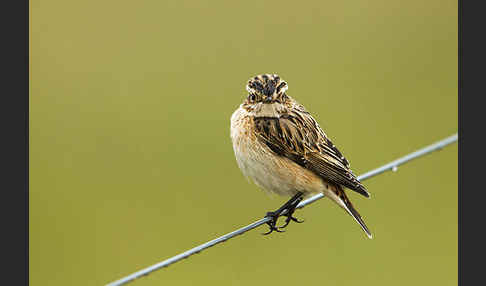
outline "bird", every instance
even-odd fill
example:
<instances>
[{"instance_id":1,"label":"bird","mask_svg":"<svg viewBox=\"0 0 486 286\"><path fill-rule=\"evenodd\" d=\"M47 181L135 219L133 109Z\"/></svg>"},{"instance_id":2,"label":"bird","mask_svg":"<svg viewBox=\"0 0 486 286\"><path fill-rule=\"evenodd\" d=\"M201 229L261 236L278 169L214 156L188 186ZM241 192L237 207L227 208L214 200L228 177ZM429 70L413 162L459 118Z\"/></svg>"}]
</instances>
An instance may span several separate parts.
<instances>
[{"instance_id":1,"label":"bird","mask_svg":"<svg viewBox=\"0 0 486 286\"><path fill-rule=\"evenodd\" d=\"M372 235L361 216L348 198L345 189L350 189L369 199L370 195L365 187L352 172L349 162L332 142L313 117L301 104L287 94L289 84L276 74L260 74L249 79L246 85L247 96L231 116L230 135L237 164L244 176L251 180L259 187L265 191L283 196L291 196L289 200L277 210L266 213L265 217L271 218L267 223L270 229L265 235L275 232L280 232L292 221L299 223L303 222L292 215L301 200L321 192L348 213L359 225L366 235L371 239ZM276 227L277 221L280 216L286 216L285 225Z\"/></svg>"}]
</instances>

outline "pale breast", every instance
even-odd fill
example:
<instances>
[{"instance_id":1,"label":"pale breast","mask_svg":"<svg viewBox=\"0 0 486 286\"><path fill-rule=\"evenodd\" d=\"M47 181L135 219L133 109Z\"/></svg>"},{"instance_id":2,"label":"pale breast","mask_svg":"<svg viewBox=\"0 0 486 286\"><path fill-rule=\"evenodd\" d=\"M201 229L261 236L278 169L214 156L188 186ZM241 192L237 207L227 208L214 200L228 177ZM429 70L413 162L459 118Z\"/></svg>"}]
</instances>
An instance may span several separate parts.
<instances>
[{"instance_id":1,"label":"pale breast","mask_svg":"<svg viewBox=\"0 0 486 286\"><path fill-rule=\"evenodd\" d=\"M264 144L257 140L254 130L254 126L252 118L245 109L240 107L233 114L231 118L231 137L238 166L246 177L250 178L258 186L267 191L282 195L292 195L299 191L306 193L322 192L325 188L324 183L319 176L288 159L277 155Z\"/></svg>"}]
</instances>

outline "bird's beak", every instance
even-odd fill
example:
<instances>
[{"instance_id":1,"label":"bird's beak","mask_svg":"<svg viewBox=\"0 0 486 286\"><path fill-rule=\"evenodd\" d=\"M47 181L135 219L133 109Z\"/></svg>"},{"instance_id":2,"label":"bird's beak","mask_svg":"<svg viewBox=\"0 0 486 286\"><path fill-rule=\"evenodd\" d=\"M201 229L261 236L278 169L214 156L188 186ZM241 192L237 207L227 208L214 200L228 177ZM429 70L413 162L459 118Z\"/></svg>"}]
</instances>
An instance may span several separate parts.
<instances>
[{"instance_id":1,"label":"bird's beak","mask_svg":"<svg viewBox=\"0 0 486 286\"><path fill-rule=\"evenodd\" d=\"M271 102L273 97L271 96L273 95L269 95L265 97L264 102L266 103L270 103Z\"/></svg>"}]
</instances>

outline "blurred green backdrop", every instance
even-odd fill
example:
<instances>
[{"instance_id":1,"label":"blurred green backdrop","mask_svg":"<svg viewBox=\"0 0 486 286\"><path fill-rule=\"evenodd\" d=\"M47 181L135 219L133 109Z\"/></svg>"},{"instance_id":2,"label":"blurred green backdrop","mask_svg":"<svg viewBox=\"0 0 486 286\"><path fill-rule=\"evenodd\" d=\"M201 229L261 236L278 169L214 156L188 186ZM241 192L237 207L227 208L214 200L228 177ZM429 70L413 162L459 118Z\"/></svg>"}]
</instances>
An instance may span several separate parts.
<instances>
[{"instance_id":1,"label":"blurred green backdrop","mask_svg":"<svg viewBox=\"0 0 486 286\"><path fill-rule=\"evenodd\" d=\"M270 197L247 182L236 165L229 135L229 117L244 98L246 80L259 73L277 73L289 83L289 94L305 105L348 159L356 175L457 132L457 1L230 1L85 1L33 0L31 6L30 189L30 285L102 285L261 218L265 212L276 208L288 198ZM325 198L295 215L306 220L303 225L291 224L286 233L262 237L265 227L255 230L132 283L136 285L457 285L457 277L457 144L365 182L373 197L369 200L351 192L350 197L375 236L369 241L349 215Z\"/></svg>"}]
</instances>

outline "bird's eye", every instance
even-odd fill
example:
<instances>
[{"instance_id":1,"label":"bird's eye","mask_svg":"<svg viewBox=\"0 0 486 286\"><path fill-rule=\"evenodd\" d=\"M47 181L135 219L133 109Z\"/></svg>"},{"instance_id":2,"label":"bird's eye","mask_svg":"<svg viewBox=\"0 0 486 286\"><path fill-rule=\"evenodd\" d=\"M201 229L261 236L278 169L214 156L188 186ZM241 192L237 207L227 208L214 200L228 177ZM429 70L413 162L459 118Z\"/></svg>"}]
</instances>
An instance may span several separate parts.
<instances>
[{"instance_id":1,"label":"bird's eye","mask_svg":"<svg viewBox=\"0 0 486 286\"><path fill-rule=\"evenodd\" d=\"M255 101L256 99L256 98L255 94L250 94L249 98L251 101Z\"/></svg>"}]
</instances>

